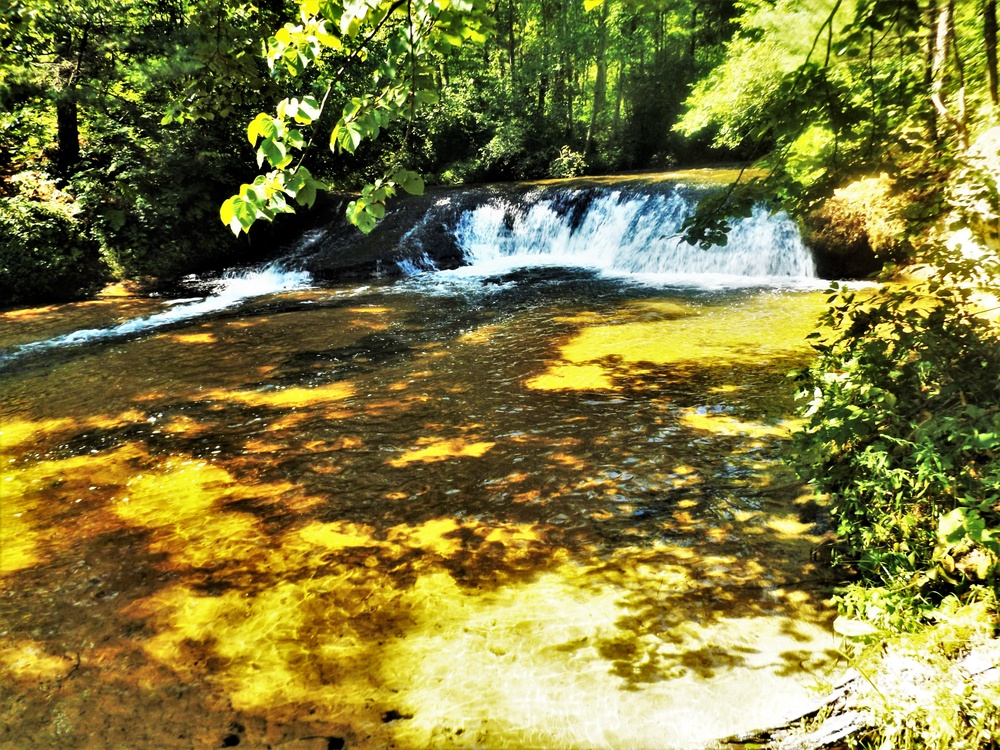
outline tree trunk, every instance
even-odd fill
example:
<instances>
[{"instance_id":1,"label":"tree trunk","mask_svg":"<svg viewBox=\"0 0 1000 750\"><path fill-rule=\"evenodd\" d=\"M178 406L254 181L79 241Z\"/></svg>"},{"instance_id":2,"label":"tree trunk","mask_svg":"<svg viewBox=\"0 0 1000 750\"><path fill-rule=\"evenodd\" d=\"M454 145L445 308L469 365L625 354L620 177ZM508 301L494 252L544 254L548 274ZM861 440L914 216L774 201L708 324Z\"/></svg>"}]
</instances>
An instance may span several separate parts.
<instances>
[{"instance_id":1,"label":"tree trunk","mask_svg":"<svg viewBox=\"0 0 1000 750\"><path fill-rule=\"evenodd\" d=\"M56 102L57 126L57 153L56 172L60 177L65 178L70 176L79 162L80 158L79 126L78 121L78 110L73 90L61 93Z\"/></svg>"},{"instance_id":2,"label":"tree trunk","mask_svg":"<svg viewBox=\"0 0 1000 750\"><path fill-rule=\"evenodd\" d=\"M936 8L936 0L929 0L925 21L927 32L924 66L924 86L927 91L932 91L934 83L934 67L936 35L935 30ZM927 135L929 142L939 144L939 132L937 120L937 110L935 106L930 106L927 112Z\"/></svg>"},{"instance_id":3,"label":"tree trunk","mask_svg":"<svg viewBox=\"0 0 1000 750\"><path fill-rule=\"evenodd\" d=\"M548 38L547 7L543 0L540 4L541 10L541 39L543 40L542 57L542 70L538 86L537 115L540 122L544 121L546 100L548 88L549 55Z\"/></svg>"},{"instance_id":4,"label":"tree trunk","mask_svg":"<svg viewBox=\"0 0 1000 750\"><path fill-rule=\"evenodd\" d=\"M65 46L60 52L67 61L75 57L75 61L71 64L60 65L60 86L55 96L57 127L57 145L56 172L59 177L66 178L71 175L80 161L79 116L76 96L77 82L80 78L88 48L91 20L87 18L75 43L72 34L67 38Z\"/></svg>"},{"instance_id":5,"label":"tree trunk","mask_svg":"<svg viewBox=\"0 0 1000 750\"><path fill-rule=\"evenodd\" d=\"M572 145L574 134L574 84L573 57L570 44L569 2L563 1L561 5L561 25L560 34L562 82L565 105L565 137L568 145Z\"/></svg>"},{"instance_id":6,"label":"tree trunk","mask_svg":"<svg viewBox=\"0 0 1000 750\"><path fill-rule=\"evenodd\" d=\"M598 22L598 41L596 65L597 67L592 110L583 153L588 154L593 150L599 116L605 105L608 67L607 60L607 28L608 6L606 2L602 7L601 15Z\"/></svg>"},{"instance_id":7,"label":"tree trunk","mask_svg":"<svg viewBox=\"0 0 1000 750\"><path fill-rule=\"evenodd\" d=\"M965 119L964 80L964 73L961 59L958 54L954 22L954 0L943 0L938 8L932 69L932 79L931 100L939 116L953 127L959 141L958 146L964 149L967 145L967 135ZM949 78L949 58L952 58L957 78L958 87L955 99L956 112L952 112L946 103L947 85Z\"/></svg>"},{"instance_id":8,"label":"tree trunk","mask_svg":"<svg viewBox=\"0 0 1000 750\"><path fill-rule=\"evenodd\" d=\"M509 17L507 46L508 60L511 80L513 85L515 74L516 29L517 21L517 11L516 0L509 0L508 5L508 9Z\"/></svg>"},{"instance_id":9,"label":"tree trunk","mask_svg":"<svg viewBox=\"0 0 1000 750\"><path fill-rule=\"evenodd\" d=\"M613 117L612 134L613 141L617 144L620 142L620 136L622 113L622 109L624 97L625 74L626 66L624 62L619 62L616 87L616 96L614 113Z\"/></svg>"},{"instance_id":10,"label":"tree trunk","mask_svg":"<svg viewBox=\"0 0 1000 750\"><path fill-rule=\"evenodd\" d=\"M997 49L997 19L996 0L984 0L983 11L983 33L986 56L989 88L991 100L994 106L1000 104L998 97L998 72Z\"/></svg>"}]
</instances>

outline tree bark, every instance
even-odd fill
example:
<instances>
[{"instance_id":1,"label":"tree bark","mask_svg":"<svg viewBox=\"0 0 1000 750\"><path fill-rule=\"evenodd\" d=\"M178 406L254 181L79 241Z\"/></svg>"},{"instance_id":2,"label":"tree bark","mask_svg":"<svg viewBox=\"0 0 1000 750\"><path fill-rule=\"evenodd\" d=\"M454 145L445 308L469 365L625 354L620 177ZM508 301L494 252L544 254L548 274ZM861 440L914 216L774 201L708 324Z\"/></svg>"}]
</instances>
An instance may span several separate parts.
<instances>
[{"instance_id":1,"label":"tree bark","mask_svg":"<svg viewBox=\"0 0 1000 750\"><path fill-rule=\"evenodd\" d=\"M983 34L987 63L988 81L991 100L994 106L1000 104L998 97L997 27L997 17L996 0L984 0L983 9Z\"/></svg>"},{"instance_id":2,"label":"tree bark","mask_svg":"<svg viewBox=\"0 0 1000 750\"><path fill-rule=\"evenodd\" d=\"M607 74L608 70L607 55L608 38L607 31L608 3L605 3L602 7L601 15L598 22L598 41L596 65L597 67L592 110L583 153L588 154L593 150L599 116L605 105L607 84Z\"/></svg>"},{"instance_id":3,"label":"tree bark","mask_svg":"<svg viewBox=\"0 0 1000 750\"><path fill-rule=\"evenodd\" d=\"M80 161L79 116L76 95L77 83L80 78L88 48L91 26L91 20L87 17L80 32L79 38L75 45L72 34L68 38L66 47L62 54L68 59L75 56L75 62L63 64L60 68L61 85L55 96L57 127L57 147L56 174L64 179L71 175Z\"/></svg>"},{"instance_id":4,"label":"tree bark","mask_svg":"<svg viewBox=\"0 0 1000 750\"><path fill-rule=\"evenodd\" d=\"M927 31L924 67L924 84L927 91L932 91L934 84L934 68L936 35L935 31L936 5L936 0L929 0L925 22ZM937 119L937 110L936 106L930 106L927 115L927 133L928 139L931 143L938 144L939 140L939 133Z\"/></svg>"},{"instance_id":5,"label":"tree bark","mask_svg":"<svg viewBox=\"0 0 1000 750\"><path fill-rule=\"evenodd\" d=\"M78 110L73 89L60 93L56 103L57 125L57 152L56 173L61 177L65 178L71 175L80 160L80 152Z\"/></svg>"},{"instance_id":6,"label":"tree bark","mask_svg":"<svg viewBox=\"0 0 1000 750\"><path fill-rule=\"evenodd\" d=\"M931 93L931 100L940 117L954 127L959 143L959 147L964 149L967 145L967 134L965 118L964 83L964 72L955 37L954 14L954 0L943 0L938 9L937 16L932 72L933 83ZM949 58L951 58L958 78L954 114L946 104L946 90L949 77Z\"/></svg>"},{"instance_id":7,"label":"tree bark","mask_svg":"<svg viewBox=\"0 0 1000 750\"><path fill-rule=\"evenodd\" d=\"M516 0L508 0L508 32L507 47L508 61L512 85L515 78L516 29L517 21L517 9Z\"/></svg>"}]
</instances>

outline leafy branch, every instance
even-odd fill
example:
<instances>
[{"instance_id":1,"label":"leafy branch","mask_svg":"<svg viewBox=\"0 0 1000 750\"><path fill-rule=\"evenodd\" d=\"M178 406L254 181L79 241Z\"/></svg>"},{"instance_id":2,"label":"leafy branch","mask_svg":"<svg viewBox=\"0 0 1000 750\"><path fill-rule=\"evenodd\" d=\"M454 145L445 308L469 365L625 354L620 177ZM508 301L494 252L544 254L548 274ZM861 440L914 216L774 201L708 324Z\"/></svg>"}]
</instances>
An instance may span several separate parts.
<instances>
[{"instance_id":1,"label":"leafy branch","mask_svg":"<svg viewBox=\"0 0 1000 750\"><path fill-rule=\"evenodd\" d=\"M352 63L373 56L373 42L378 40L385 51L369 80L372 90L358 92L348 98L330 131L329 146L334 153L354 154L363 142L376 140L382 131L398 120L411 121L422 107L438 102L437 80L431 60L467 42L482 44L490 28L487 3L483 0L300 0L299 24L287 23L267 41L266 56L273 75L301 76L309 67L324 65L324 54L342 54L343 59L322 97L283 98L274 115L261 113L248 125L247 138L256 149L258 167L271 167L224 202L219 217L236 234L247 231L259 219L272 220L277 214L294 212L290 199L300 206L312 207L318 192L330 187L312 175L303 163L315 139L315 128L336 85ZM417 173L397 165L376 181L363 187L358 197L347 206L347 219L364 232L369 232L384 214L386 201L400 189L411 194L422 194L425 185ZM405 4L406 21L391 29L389 22ZM304 127L312 128L308 140L303 132Z\"/></svg>"}]
</instances>

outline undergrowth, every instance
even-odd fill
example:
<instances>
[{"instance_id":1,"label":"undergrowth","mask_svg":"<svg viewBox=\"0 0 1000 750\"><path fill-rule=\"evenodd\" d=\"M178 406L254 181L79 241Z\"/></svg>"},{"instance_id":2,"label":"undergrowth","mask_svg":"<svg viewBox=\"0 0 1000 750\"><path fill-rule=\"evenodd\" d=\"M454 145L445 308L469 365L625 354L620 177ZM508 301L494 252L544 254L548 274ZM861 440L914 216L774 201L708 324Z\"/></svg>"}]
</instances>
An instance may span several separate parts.
<instances>
[{"instance_id":1,"label":"undergrowth","mask_svg":"<svg viewBox=\"0 0 1000 750\"><path fill-rule=\"evenodd\" d=\"M1000 643L997 637L997 602L994 590L975 585L962 596L947 596L938 606L923 613L922 625L915 632L899 633L890 628L871 627L864 635L855 636L850 647L856 669L866 677L852 707L869 715L869 728L851 738L851 747L891 750L898 748L925 748L929 750L972 750L996 747L1000 739ZM841 599L849 611L854 605L872 615L871 593L856 586Z\"/></svg>"},{"instance_id":2,"label":"undergrowth","mask_svg":"<svg viewBox=\"0 0 1000 750\"><path fill-rule=\"evenodd\" d=\"M839 592L837 630L847 638L849 654L870 688L860 694L857 707L870 714L872 728L853 737L854 746L877 748L996 748L1000 743L1000 650L997 592L1000 581L1000 326L981 309L997 270L995 263L953 255L940 259L923 280L884 284L876 289L833 288L823 322L826 333L813 333L817 359L808 371L799 375L805 422L795 439L795 457L801 472L828 501L839 538L834 561L852 571L857 581Z\"/></svg>"}]
</instances>

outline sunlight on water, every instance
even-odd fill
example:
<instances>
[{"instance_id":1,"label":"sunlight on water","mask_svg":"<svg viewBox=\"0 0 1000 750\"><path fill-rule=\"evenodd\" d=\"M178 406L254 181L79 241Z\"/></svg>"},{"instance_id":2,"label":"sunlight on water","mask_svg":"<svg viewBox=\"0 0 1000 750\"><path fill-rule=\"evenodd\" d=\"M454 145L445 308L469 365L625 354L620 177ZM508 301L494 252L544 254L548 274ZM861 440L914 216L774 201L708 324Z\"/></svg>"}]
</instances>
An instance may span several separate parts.
<instances>
[{"instance_id":1,"label":"sunlight on water","mask_svg":"<svg viewBox=\"0 0 1000 750\"><path fill-rule=\"evenodd\" d=\"M430 463L460 456L480 457L494 446L495 442L478 442L470 443L463 439L457 439L441 441L427 438L421 438L416 442L423 447L415 448L394 459L390 460L390 465L397 468L416 462Z\"/></svg>"},{"instance_id":2,"label":"sunlight on water","mask_svg":"<svg viewBox=\"0 0 1000 750\"><path fill-rule=\"evenodd\" d=\"M682 297L589 287L572 280L547 289L544 301L508 287L489 297L428 297L397 291L310 290L232 318L205 321L2 376L0 541L2 680L16 700L0 708L6 738L21 746L274 747L313 742L342 747L695 748L718 737L779 721L805 706L839 669L826 588L810 555L825 533L815 501L778 461L787 433L791 386L783 374L808 356L800 340L821 303L816 295L758 293Z\"/></svg>"}]
</instances>

